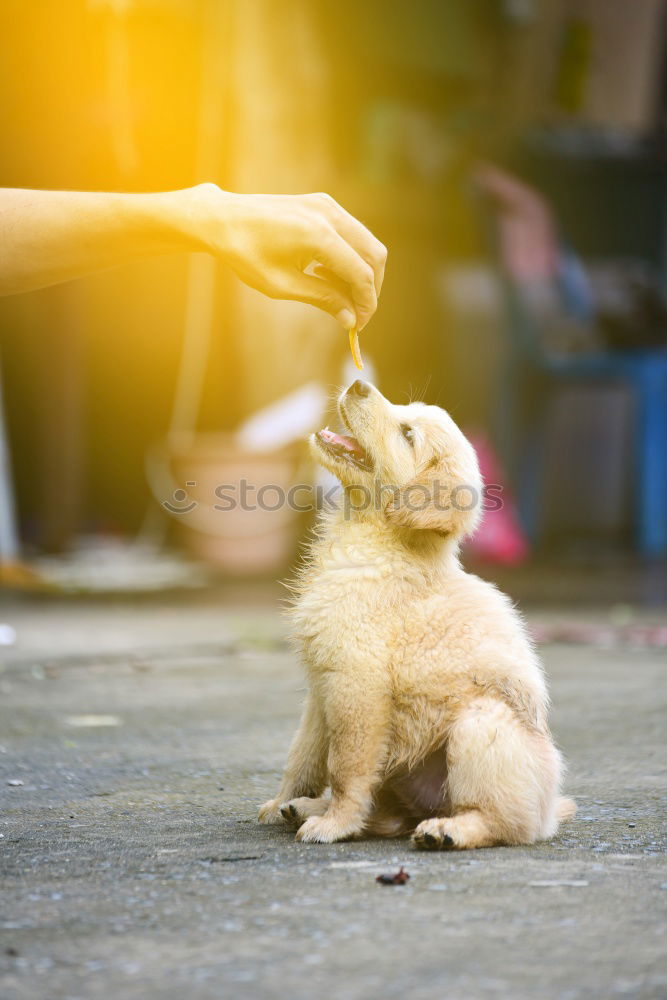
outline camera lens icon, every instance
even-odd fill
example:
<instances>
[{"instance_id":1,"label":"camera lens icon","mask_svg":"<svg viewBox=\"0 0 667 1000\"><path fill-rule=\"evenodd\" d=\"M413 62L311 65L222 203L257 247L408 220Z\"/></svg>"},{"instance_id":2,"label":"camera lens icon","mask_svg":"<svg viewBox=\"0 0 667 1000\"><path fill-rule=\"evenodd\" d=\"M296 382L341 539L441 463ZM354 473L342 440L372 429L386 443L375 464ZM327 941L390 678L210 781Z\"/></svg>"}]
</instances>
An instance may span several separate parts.
<instances>
[{"instance_id":1,"label":"camera lens icon","mask_svg":"<svg viewBox=\"0 0 667 1000\"><path fill-rule=\"evenodd\" d=\"M162 501L162 506L171 513L176 514L188 513L198 506L197 502L191 499L185 489L179 488L172 493L172 498L175 503L168 501ZM196 481L188 481L185 486L197 486Z\"/></svg>"}]
</instances>

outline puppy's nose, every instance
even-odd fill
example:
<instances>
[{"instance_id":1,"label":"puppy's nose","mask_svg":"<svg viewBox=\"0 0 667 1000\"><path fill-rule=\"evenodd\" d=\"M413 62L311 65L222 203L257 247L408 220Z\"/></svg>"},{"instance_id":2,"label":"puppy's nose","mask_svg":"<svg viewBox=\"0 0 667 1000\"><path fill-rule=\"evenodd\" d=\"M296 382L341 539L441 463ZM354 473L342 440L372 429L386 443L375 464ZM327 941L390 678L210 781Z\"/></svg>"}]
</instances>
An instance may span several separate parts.
<instances>
[{"instance_id":1,"label":"puppy's nose","mask_svg":"<svg viewBox=\"0 0 667 1000\"><path fill-rule=\"evenodd\" d=\"M371 391L371 387L369 383L365 381L357 379L347 390L348 394L355 395L361 397L367 397Z\"/></svg>"}]
</instances>

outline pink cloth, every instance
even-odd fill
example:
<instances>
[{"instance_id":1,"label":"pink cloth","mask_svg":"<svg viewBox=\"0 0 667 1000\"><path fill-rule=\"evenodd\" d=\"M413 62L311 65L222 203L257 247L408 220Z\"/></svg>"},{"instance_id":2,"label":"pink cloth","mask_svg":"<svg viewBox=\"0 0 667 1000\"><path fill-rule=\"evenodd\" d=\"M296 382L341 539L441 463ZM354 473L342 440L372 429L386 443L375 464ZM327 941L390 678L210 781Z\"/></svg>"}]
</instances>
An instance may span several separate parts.
<instances>
[{"instance_id":1,"label":"pink cloth","mask_svg":"<svg viewBox=\"0 0 667 1000\"><path fill-rule=\"evenodd\" d=\"M505 484L499 462L488 440L481 434L472 433L467 435L476 450L485 487L489 491L484 503L485 513L480 527L475 534L466 544L466 552L480 561L498 563L506 565L518 565L525 561L529 553L529 546L520 526L512 498ZM499 505L498 509L489 509Z\"/></svg>"}]
</instances>

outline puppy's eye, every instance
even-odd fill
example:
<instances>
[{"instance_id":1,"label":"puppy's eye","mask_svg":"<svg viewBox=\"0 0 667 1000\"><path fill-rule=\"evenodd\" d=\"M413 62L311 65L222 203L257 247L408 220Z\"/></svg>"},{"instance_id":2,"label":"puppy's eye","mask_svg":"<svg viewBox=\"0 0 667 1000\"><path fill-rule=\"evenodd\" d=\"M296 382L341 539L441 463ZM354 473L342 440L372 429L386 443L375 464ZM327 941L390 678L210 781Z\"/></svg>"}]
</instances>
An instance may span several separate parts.
<instances>
[{"instance_id":1,"label":"puppy's eye","mask_svg":"<svg viewBox=\"0 0 667 1000\"><path fill-rule=\"evenodd\" d=\"M412 447L414 447L415 440L414 431L410 425L406 424L401 424L400 429L403 436L410 445Z\"/></svg>"}]
</instances>

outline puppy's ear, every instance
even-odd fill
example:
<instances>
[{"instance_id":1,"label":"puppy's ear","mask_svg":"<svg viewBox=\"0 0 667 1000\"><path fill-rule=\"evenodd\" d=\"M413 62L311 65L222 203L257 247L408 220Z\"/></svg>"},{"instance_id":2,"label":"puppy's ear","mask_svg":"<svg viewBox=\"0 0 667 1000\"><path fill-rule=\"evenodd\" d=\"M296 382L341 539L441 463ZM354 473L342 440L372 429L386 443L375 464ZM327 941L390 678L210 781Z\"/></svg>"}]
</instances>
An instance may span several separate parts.
<instances>
[{"instance_id":1,"label":"puppy's ear","mask_svg":"<svg viewBox=\"0 0 667 1000\"><path fill-rule=\"evenodd\" d=\"M435 458L406 486L395 491L393 497L385 507L385 513L389 522L399 527L417 530L434 531L460 540L474 532L481 518L483 494L483 486L474 450L469 445L470 451L459 459Z\"/></svg>"}]
</instances>

